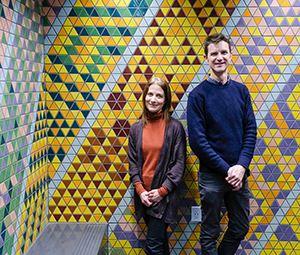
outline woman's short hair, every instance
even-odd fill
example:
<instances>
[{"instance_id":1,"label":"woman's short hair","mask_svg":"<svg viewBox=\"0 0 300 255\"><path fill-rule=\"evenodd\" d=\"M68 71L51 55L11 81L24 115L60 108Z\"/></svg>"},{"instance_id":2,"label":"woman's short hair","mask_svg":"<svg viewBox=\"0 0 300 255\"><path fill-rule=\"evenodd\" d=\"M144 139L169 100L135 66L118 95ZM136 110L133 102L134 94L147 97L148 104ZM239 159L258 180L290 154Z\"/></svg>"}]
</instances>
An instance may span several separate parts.
<instances>
[{"instance_id":1,"label":"woman's short hair","mask_svg":"<svg viewBox=\"0 0 300 255\"><path fill-rule=\"evenodd\" d=\"M164 93L165 101L163 106L162 109L163 118L164 118L166 122L168 122L170 118L171 100L171 91L169 85L166 80L158 77L152 77L148 82L144 88L143 93L142 102L143 100L143 107L142 120L144 125L147 124L148 120L154 117L155 117L153 113L149 112L146 106L146 96L151 85L157 85L163 89Z\"/></svg>"}]
</instances>

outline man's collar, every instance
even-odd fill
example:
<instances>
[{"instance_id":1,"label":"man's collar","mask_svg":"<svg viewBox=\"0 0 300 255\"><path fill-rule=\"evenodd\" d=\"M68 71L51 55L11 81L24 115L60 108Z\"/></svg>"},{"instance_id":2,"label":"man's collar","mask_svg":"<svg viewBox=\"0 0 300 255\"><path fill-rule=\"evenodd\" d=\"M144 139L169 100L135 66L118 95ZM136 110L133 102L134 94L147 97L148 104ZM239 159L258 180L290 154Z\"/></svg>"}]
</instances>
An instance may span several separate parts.
<instances>
[{"instance_id":1,"label":"man's collar","mask_svg":"<svg viewBox=\"0 0 300 255\"><path fill-rule=\"evenodd\" d=\"M212 83L216 85L220 85L220 86L228 84L230 80L230 76L228 75L226 83L224 83L224 84L217 80L211 77L211 76L210 74L207 80Z\"/></svg>"}]
</instances>

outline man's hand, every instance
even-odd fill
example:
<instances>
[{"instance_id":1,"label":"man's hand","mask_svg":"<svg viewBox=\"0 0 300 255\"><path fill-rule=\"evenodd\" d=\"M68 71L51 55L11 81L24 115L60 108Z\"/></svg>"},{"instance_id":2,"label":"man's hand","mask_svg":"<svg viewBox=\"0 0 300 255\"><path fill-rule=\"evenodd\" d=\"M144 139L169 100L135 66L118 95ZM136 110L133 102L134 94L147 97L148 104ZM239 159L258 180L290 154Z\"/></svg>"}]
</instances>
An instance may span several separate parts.
<instances>
[{"instance_id":1,"label":"man's hand","mask_svg":"<svg viewBox=\"0 0 300 255\"><path fill-rule=\"evenodd\" d=\"M149 200L154 204L156 204L160 202L163 198L164 197L161 197L158 191L158 189L154 189L150 191L149 190L148 197L149 195Z\"/></svg>"},{"instance_id":2,"label":"man's hand","mask_svg":"<svg viewBox=\"0 0 300 255\"><path fill-rule=\"evenodd\" d=\"M243 166L239 165L233 165L235 166L230 167L228 171L228 176L225 178L228 183L232 186L234 191L235 191L239 190L242 186L242 181L246 170Z\"/></svg>"},{"instance_id":3,"label":"man's hand","mask_svg":"<svg viewBox=\"0 0 300 255\"><path fill-rule=\"evenodd\" d=\"M152 203L149 199L149 192L145 191L141 193L140 196L141 201L144 205L148 207L152 205Z\"/></svg>"}]
</instances>

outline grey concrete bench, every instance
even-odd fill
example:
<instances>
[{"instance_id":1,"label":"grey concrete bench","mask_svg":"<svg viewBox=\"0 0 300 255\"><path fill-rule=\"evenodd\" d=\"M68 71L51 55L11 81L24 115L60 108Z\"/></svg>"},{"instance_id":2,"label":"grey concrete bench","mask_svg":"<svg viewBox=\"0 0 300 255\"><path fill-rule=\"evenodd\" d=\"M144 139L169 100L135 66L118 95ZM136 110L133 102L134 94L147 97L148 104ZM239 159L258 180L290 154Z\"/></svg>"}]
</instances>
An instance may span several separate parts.
<instances>
[{"instance_id":1,"label":"grey concrete bench","mask_svg":"<svg viewBox=\"0 0 300 255\"><path fill-rule=\"evenodd\" d=\"M107 224L75 223L49 223L31 247L27 253L27 255L54 255L102 255L106 254L107 248Z\"/></svg>"}]
</instances>

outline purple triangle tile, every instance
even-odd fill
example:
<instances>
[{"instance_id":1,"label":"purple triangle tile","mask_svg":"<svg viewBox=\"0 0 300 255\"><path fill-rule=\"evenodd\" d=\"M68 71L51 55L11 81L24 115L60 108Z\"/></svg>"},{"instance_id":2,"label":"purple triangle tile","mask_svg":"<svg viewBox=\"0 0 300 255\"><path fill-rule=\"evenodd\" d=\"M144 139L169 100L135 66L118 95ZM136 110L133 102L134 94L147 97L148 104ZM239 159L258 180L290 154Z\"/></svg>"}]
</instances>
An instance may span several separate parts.
<instances>
[{"instance_id":1,"label":"purple triangle tile","mask_svg":"<svg viewBox=\"0 0 300 255\"><path fill-rule=\"evenodd\" d=\"M261 53L258 48L257 46L252 45L248 45L247 47L246 45L247 49L251 55L261 55Z\"/></svg>"},{"instance_id":2,"label":"purple triangle tile","mask_svg":"<svg viewBox=\"0 0 300 255\"><path fill-rule=\"evenodd\" d=\"M265 118L264 120L266 124L268 127L269 128L273 128L278 129L278 127L275 121L270 113L268 113Z\"/></svg>"},{"instance_id":3,"label":"purple triangle tile","mask_svg":"<svg viewBox=\"0 0 300 255\"><path fill-rule=\"evenodd\" d=\"M281 172L277 166L278 165L266 165L261 172L265 180L265 181L272 182L276 182L281 175Z\"/></svg>"},{"instance_id":4,"label":"purple triangle tile","mask_svg":"<svg viewBox=\"0 0 300 255\"><path fill-rule=\"evenodd\" d=\"M256 36L254 38L253 36L253 41L254 41L256 46L266 46L267 45L264 39L265 38L258 36L260 37Z\"/></svg>"},{"instance_id":5,"label":"purple triangle tile","mask_svg":"<svg viewBox=\"0 0 300 255\"><path fill-rule=\"evenodd\" d=\"M274 6L270 6L271 11L275 18L276 17L281 17L283 16L284 18L285 14L283 12L281 7Z\"/></svg>"},{"instance_id":6,"label":"purple triangle tile","mask_svg":"<svg viewBox=\"0 0 300 255\"><path fill-rule=\"evenodd\" d=\"M241 56L241 58L242 60L245 65L254 65L255 64L251 56Z\"/></svg>"},{"instance_id":7,"label":"purple triangle tile","mask_svg":"<svg viewBox=\"0 0 300 255\"><path fill-rule=\"evenodd\" d=\"M299 164L293 172L293 175L297 181L298 180L300 179L300 166Z\"/></svg>"},{"instance_id":8,"label":"purple triangle tile","mask_svg":"<svg viewBox=\"0 0 300 255\"><path fill-rule=\"evenodd\" d=\"M7 205L10 201L11 199L9 193L5 193L2 197L3 197L4 203Z\"/></svg>"},{"instance_id":9,"label":"purple triangle tile","mask_svg":"<svg viewBox=\"0 0 300 255\"><path fill-rule=\"evenodd\" d=\"M299 16L295 13L294 8L290 8L286 15L290 17L297 17Z\"/></svg>"},{"instance_id":10,"label":"purple triangle tile","mask_svg":"<svg viewBox=\"0 0 300 255\"><path fill-rule=\"evenodd\" d=\"M261 7L259 8L263 16L266 14L269 9L268 7Z\"/></svg>"},{"instance_id":11,"label":"purple triangle tile","mask_svg":"<svg viewBox=\"0 0 300 255\"><path fill-rule=\"evenodd\" d=\"M249 241L243 241L242 240L241 245L243 248L244 249L253 249L253 247Z\"/></svg>"},{"instance_id":12,"label":"purple triangle tile","mask_svg":"<svg viewBox=\"0 0 300 255\"><path fill-rule=\"evenodd\" d=\"M280 205L278 204L277 200L274 200L274 201L271 206L272 211L274 214L275 215L278 211L280 209Z\"/></svg>"},{"instance_id":13,"label":"purple triangle tile","mask_svg":"<svg viewBox=\"0 0 300 255\"><path fill-rule=\"evenodd\" d=\"M255 216L264 216L264 214L262 210L260 209L258 209L255 213L254 217Z\"/></svg>"},{"instance_id":14,"label":"purple triangle tile","mask_svg":"<svg viewBox=\"0 0 300 255\"><path fill-rule=\"evenodd\" d=\"M267 147L265 143L263 138L258 138L256 142L255 151L254 150L254 155L263 155L263 154Z\"/></svg>"},{"instance_id":15,"label":"purple triangle tile","mask_svg":"<svg viewBox=\"0 0 300 255\"><path fill-rule=\"evenodd\" d=\"M248 74L249 72L247 68L246 69L245 65L235 65L235 67L238 73L241 74Z\"/></svg>"},{"instance_id":16,"label":"purple triangle tile","mask_svg":"<svg viewBox=\"0 0 300 255\"><path fill-rule=\"evenodd\" d=\"M289 127L292 129L300 129L300 121L296 120L298 121L292 121L294 122L290 123Z\"/></svg>"},{"instance_id":17,"label":"purple triangle tile","mask_svg":"<svg viewBox=\"0 0 300 255\"><path fill-rule=\"evenodd\" d=\"M298 83L300 82L300 75L292 74L291 77L288 82L285 86L283 92L285 93L289 92L289 93L293 92L294 88L295 90L296 84L291 81L294 80L298 80L297 84Z\"/></svg>"},{"instance_id":18,"label":"purple triangle tile","mask_svg":"<svg viewBox=\"0 0 300 255\"><path fill-rule=\"evenodd\" d=\"M259 232L264 233L268 227L268 224L259 224L256 229L256 232Z\"/></svg>"},{"instance_id":19,"label":"purple triangle tile","mask_svg":"<svg viewBox=\"0 0 300 255\"><path fill-rule=\"evenodd\" d=\"M268 26L278 26L279 25L276 20L272 17L264 17L265 20Z\"/></svg>"},{"instance_id":20,"label":"purple triangle tile","mask_svg":"<svg viewBox=\"0 0 300 255\"><path fill-rule=\"evenodd\" d=\"M277 66L278 65L268 65L268 68L271 74L281 74L281 72Z\"/></svg>"},{"instance_id":21,"label":"purple triangle tile","mask_svg":"<svg viewBox=\"0 0 300 255\"><path fill-rule=\"evenodd\" d=\"M281 190L277 196L277 199L286 199L290 193L290 190Z\"/></svg>"},{"instance_id":22,"label":"purple triangle tile","mask_svg":"<svg viewBox=\"0 0 300 255\"><path fill-rule=\"evenodd\" d=\"M292 229L290 225L280 224L277 228L275 232L275 234L277 237L279 241L299 241L295 233Z\"/></svg>"},{"instance_id":23,"label":"purple triangle tile","mask_svg":"<svg viewBox=\"0 0 300 255\"><path fill-rule=\"evenodd\" d=\"M244 20L243 17L241 18L240 19L237 24L236 27L246 27L247 25Z\"/></svg>"},{"instance_id":24,"label":"purple triangle tile","mask_svg":"<svg viewBox=\"0 0 300 255\"><path fill-rule=\"evenodd\" d=\"M292 26L299 27L300 25L300 21L296 18L295 18L291 25Z\"/></svg>"},{"instance_id":25,"label":"purple triangle tile","mask_svg":"<svg viewBox=\"0 0 300 255\"><path fill-rule=\"evenodd\" d=\"M258 239L255 233L254 233L249 237L249 241L257 241Z\"/></svg>"},{"instance_id":26,"label":"purple triangle tile","mask_svg":"<svg viewBox=\"0 0 300 255\"><path fill-rule=\"evenodd\" d=\"M293 156L298 148L298 145L295 139L289 138L283 138L279 145L279 149L283 155L292 156Z\"/></svg>"},{"instance_id":27,"label":"purple triangle tile","mask_svg":"<svg viewBox=\"0 0 300 255\"><path fill-rule=\"evenodd\" d=\"M290 25L286 18L284 18L282 22L279 24L277 25L284 26L290 26ZM277 23L277 22L276 21L276 23Z\"/></svg>"}]
</instances>

